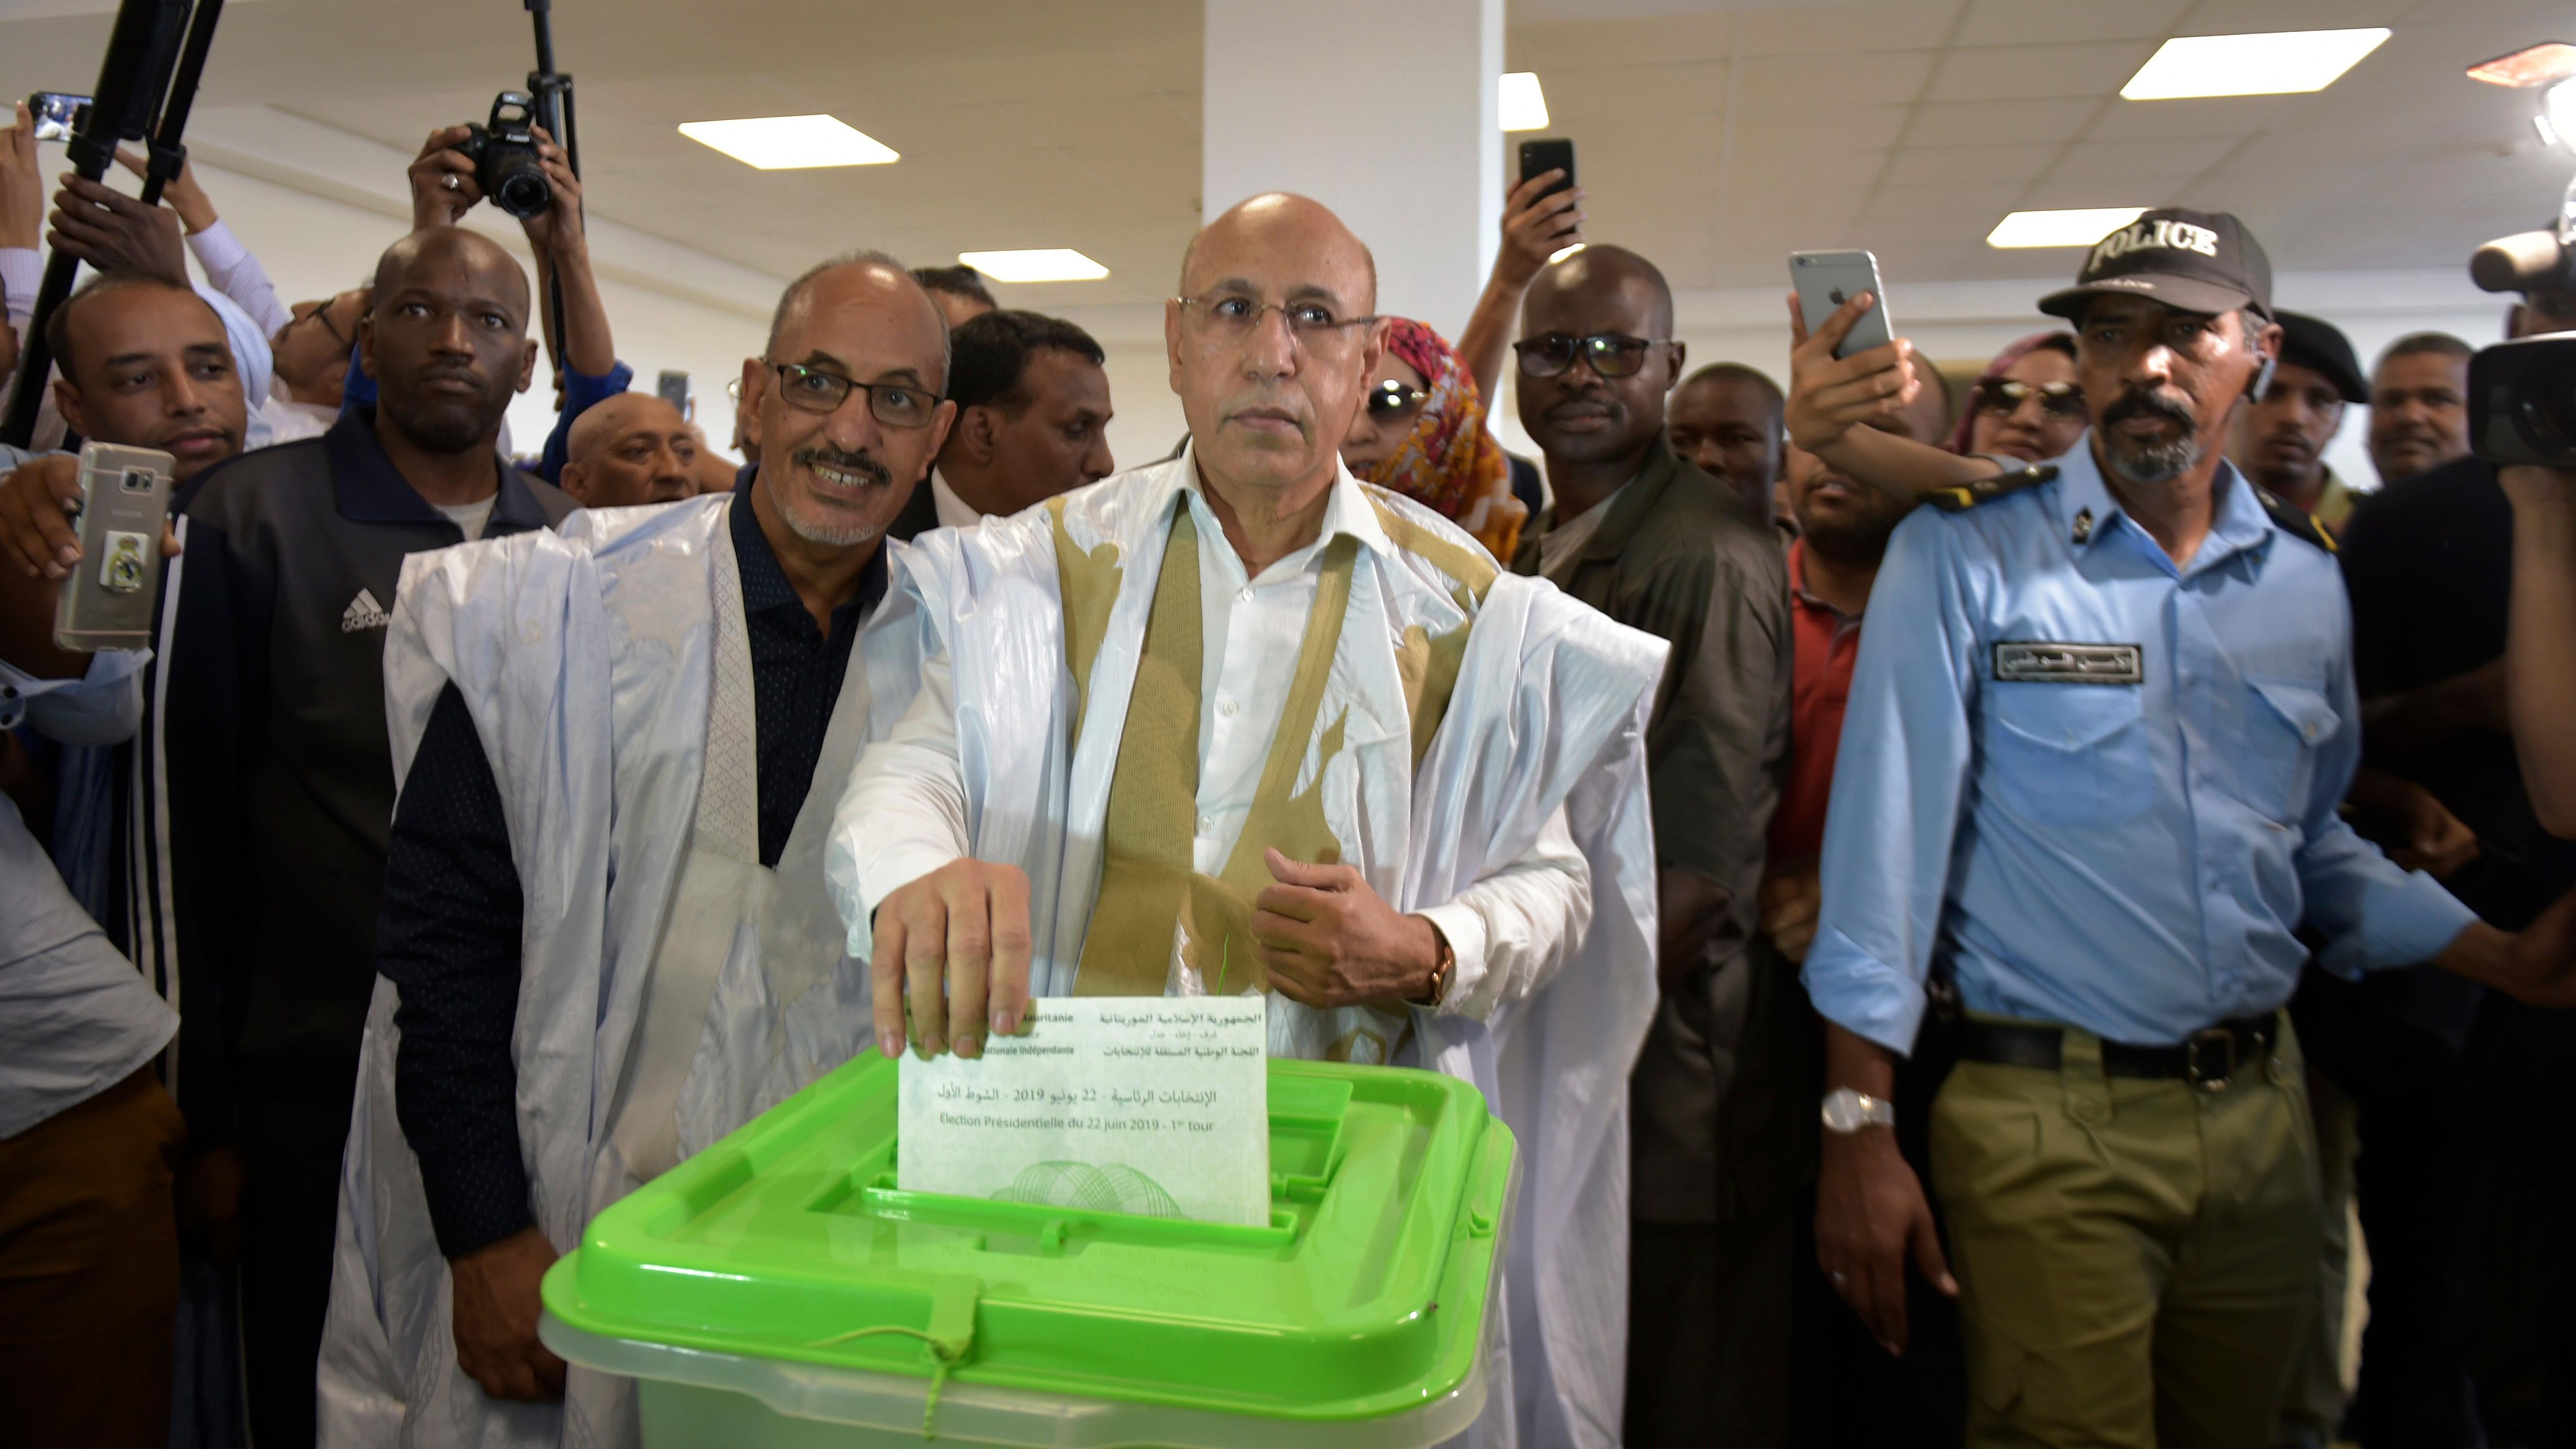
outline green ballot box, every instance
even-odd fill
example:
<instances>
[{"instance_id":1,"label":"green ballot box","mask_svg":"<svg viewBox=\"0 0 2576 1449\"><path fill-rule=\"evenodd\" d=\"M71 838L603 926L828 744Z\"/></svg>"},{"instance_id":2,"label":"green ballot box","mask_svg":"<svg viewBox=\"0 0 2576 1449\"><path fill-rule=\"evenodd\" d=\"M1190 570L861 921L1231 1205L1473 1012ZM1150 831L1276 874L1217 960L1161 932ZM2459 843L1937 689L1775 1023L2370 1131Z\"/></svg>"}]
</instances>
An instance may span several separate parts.
<instances>
[{"instance_id":1,"label":"green ballot box","mask_svg":"<svg viewBox=\"0 0 2576 1449\"><path fill-rule=\"evenodd\" d=\"M1070 1207L902 1192L895 1181L898 1064L869 1052L602 1213L544 1281L543 1341L569 1362L636 1379L646 1445L759 1445L795 1449L940 1441L1067 1448L1263 1449L1268 1446L1392 1449L1440 1443L1479 1414L1517 1149L1473 1085L1431 1072L1281 1060L1267 1064L1272 1210L1268 1227L1226 1225Z\"/></svg>"}]
</instances>

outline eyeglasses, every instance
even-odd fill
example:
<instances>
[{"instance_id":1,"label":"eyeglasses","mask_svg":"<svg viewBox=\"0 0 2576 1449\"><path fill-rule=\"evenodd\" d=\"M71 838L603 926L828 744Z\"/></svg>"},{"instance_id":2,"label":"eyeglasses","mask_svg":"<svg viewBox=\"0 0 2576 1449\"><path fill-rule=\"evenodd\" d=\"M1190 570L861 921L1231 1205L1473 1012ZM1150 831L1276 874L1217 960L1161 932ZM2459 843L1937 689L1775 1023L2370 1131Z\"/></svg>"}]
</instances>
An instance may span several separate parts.
<instances>
[{"instance_id":1,"label":"eyeglasses","mask_svg":"<svg viewBox=\"0 0 2576 1449\"><path fill-rule=\"evenodd\" d=\"M1252 337L1269 312L1280 312L1295 344L1307 351L1336 351L1346 348L1355 335L1352 329L1363 328L1379 320L1374 315L1339 319L1327 303L1312 299L1280 303L1264 303L1244 294L1175 298L1185 315L1199 316L1203 335L1227 346L1240 346Z\"/></svg>"},{"instance_id":2,"label":"eyeglasses","mask_svg":"<svg viewBox=\"0 0 2576 1449\"><path fill-rule=\"evenodd\" d=\"M2086 415L2086 404L2075 383L2061 381L2036 385L2012 379L1987 379L1976 384L1974 406L1978 412L2008 415L2018 410L2024 402L2037 398L2046 412L2060 417L2081 418Z\"/></svg>"},{"instance_id":3,"label":"eyeglasses","mask_svg":"<svg viewBox=\"0 0 2576 1449\"><path fill-rule=\"evenodd\" d=\"M1372 422L1382 424L1418 411L1430 394L1425 390L1412 387L1392 377L1376 385L1367 392L1365 405Z\"/></svg>"},{"instance_id":4,"label":"eyeglasses","mask_svg":"<svg viewBox=\"0 0 2576 1449\"><path fill-rule=\"evenodd\" d=\"M910 383L863 383L808 365L771 363L782 399L792 406L808 412L827 414L837 411L854 390L865 390L871 416L883 426L910 431L929 425L939 400L929 389Z\"/></svg>"},{"instance_id":5,"label":"eyeglasses","mask_svg":"<svg viewBox=\"0 0 2576 1449\"><path fill-rule=\"evenodd\" d=\"M344 350L350 346L351 340L343 336L337 328L333 326L328 315L332 302L326 301L311 311L291 320L289 327L301 323L315 324L328 335L338 347Z\"/></svg>"},{"instance_id":6,"label":"eyeglasses","mask_svg":"<svg viewBox=\"0 0 2576 1449\"><path fill-rule=\"evenodd\" d=\"M1611 332L1579 337L1561 333L1550 333L1513 343L1522 375L1549 379L1566 373L1579 358L1587 362L1594 374L1604 379L1631 376L1641 370L1650 349L1666 344L1670 339L1644 339Z\"/></svg>"}]
</instances>

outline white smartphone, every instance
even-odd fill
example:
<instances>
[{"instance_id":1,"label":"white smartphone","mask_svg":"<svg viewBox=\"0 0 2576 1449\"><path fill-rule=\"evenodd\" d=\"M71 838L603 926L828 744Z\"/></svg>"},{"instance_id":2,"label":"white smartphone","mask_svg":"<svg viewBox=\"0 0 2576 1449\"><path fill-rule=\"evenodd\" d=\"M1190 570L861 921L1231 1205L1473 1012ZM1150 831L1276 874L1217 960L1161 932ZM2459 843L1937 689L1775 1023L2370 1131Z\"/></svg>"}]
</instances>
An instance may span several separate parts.
<instances>
[{"instance_id":1,"label":"white smartphone","mask_svg":"<svg viewBox=\"0 0 2576 1449\"><path fill-rule=\"evenodd\" d=\"M55 629L57 647L80 652L147 647L151 643L161 568L160 543L166 519L174 458L164 451L90 442L80 452L80 479L84 496L76 527L83 558L59 590Z\"/></svg>"},{"instance_id":2,"label":"white smartphone","mask_svg":"<svg viewBox=\"0 0 2576 1449\"><path fill-rule=\"evenodd\" d=\"M1848 299L1865 291L1876 299L1873 307L1860 318L1833 356L1840 358L1889 343L1895 337L1887 299L1874 255L1867 250L1799 251L1790 256L1792 278L1806 326L1812 336Z\"/></svg>"}]
</instances>

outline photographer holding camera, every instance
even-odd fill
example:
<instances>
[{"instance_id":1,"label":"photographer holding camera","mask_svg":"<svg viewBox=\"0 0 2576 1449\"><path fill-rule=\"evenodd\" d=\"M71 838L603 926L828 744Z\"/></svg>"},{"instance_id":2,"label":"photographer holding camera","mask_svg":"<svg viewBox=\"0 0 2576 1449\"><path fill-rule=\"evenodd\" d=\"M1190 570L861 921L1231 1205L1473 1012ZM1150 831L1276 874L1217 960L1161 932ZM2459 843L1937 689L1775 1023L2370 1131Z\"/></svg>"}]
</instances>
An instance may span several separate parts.
<instances>
[{"instance_id":1,"label":"photographer holding camera","mask_svg":"<svg viewBox=\"0 0 2576 1449\"><path fill-rule=\"evenodd\" d=\"M473 207L486 199L519 219L536 262L534 316L543 321L546 347L557 373L559 418L543 449L537 473L549 482L558 481L569 454L570 427L590 406L628 390L634 372L616 358L608 317L591 268L583 219L581 186L562 150L541 126L517 131L498 123L515 93L507 92L494 104L495 126L455 125L431 132L409 169L415 230L458 225ZM560 293L562 325L558 336L553 300Z\"/></svg>"}]
</instances>

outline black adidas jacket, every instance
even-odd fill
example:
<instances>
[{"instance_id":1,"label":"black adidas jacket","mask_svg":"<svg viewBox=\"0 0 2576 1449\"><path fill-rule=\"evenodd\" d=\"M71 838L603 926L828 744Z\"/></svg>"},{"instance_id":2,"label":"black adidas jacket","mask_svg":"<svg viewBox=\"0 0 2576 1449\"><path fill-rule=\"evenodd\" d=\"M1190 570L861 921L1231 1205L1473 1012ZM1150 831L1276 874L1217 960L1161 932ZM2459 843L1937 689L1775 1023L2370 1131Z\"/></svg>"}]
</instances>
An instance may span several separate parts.
<instances>
[{"instance_id":1,"label":"black adidas jacket","mask_svg":"<svg viewBox=\"0 0 2576 1449\"><path fill-rule=\"evenodd\" d=\"M194 480L181 500L183 552L166 573L164 621L134 797L136 917L148 975L175 984L183 1023L175 1088L200 1145L227 1138L232 1126L232 1065L245 1057L355 1061L375 974L373 942L395 791L381 670L386 627L405 556L462 542L461 530L411 489L374 438L372 409L354 409L322 437L250 452ZM501 482L485 538L553 525L577 506L561 490L495 461Z\"/></svg>"}]
</instances>

